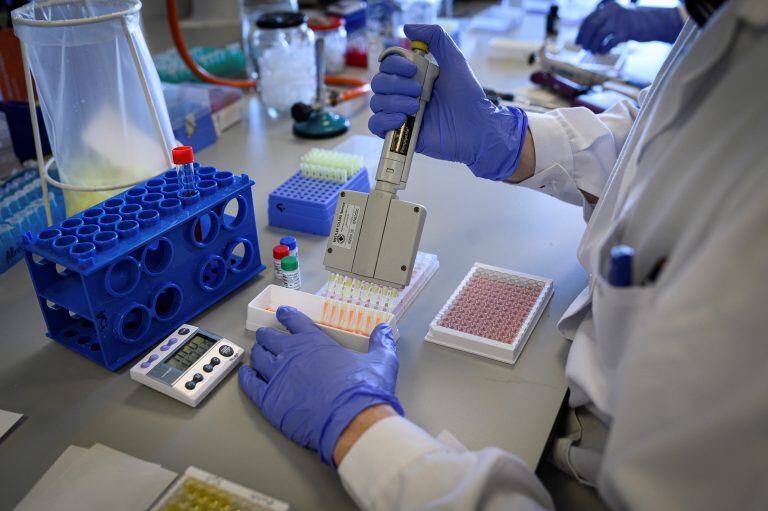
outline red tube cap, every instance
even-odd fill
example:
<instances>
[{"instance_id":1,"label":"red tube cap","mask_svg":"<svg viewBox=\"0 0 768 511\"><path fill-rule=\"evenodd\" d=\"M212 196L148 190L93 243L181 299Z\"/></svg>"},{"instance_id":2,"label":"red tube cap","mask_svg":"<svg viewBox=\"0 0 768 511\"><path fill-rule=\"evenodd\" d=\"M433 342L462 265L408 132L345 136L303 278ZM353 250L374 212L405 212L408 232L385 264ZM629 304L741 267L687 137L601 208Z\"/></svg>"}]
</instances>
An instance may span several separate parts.
<instances>
[{"instance_id":1,"label":"red tube cap","mask_svg":"<svg viewBox=\"0 0 768 511\"><path fill-rule=\"evenodd\" d=\"M286 245L278 245L273 248L273 258L279 260L289 255L291 249Z\"/></svg>"},{"instance_id":2,"label":"red tube cap","mask_svg":"<svg viewBox=\"0 0 768 511\"><path fill-rule=\"evenodd\" d=\"M194 160L194 156L192 147L188 146L180 146L172 149L172 153L173 163L177 165L184 164L192 163Z\"/></svg>"}]
</instances>

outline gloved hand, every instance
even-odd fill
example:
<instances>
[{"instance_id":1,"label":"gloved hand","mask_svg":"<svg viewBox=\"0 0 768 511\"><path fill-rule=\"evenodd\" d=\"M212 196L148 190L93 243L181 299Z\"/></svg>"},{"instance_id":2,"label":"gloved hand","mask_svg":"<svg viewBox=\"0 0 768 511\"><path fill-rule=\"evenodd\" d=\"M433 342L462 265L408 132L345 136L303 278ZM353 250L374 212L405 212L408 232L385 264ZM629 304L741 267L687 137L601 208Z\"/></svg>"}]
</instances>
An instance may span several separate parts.
<instances>
[{"instance_id":1,"label":"gloved hand","mask_svg":"<svg viewBox=\"0 0 768 511\"><path fill-rule=\"evenodd\" d=\"M291 333L268 328L258 329L250 357L251 367L244 365L240 367L238 377L241 388L252 401L257 404L266 418L292 440L307 448L318 451L323 461L333 467L333 452L340 434L355 417L366 408L379 404L390 404L401 416L404 412L394 393L398 369L398 362L391 327L385 323L377 326L371 334L369 353L363 354L351 351L341 346L329 337L305 315L292 307L283 306L277 309L277 318Z\"/></svg>"},{"instance_id":2,"label":"gloved hand","mask_svg":"<svg viewBox=\"0 0 768 511\"><path fill-rule=\"evenodd\" d=\"M618 44L629 40L642 41L661 41L671 43L675 41L683 25L683 21L677 8L626 8L611 0L607 0L599 4L596 10L583 21L575 42L593 53L605 54Z\"/></svg>"},{"instance_id":3,"label":"gloved hand","mask_svg":"<svg viewBox=\"0 0 768 511\"><path fill-rule=\"evenodd\" d=\"M517 167L527 128L527 116L518 108L496 107L486 96L463 55L449 36L438 25L405 25L405 33L408 39L424 41L440 67L440 73L434 84L431 98L426 107L420 134L416 146L416 151L434 158L465 163L476 176L494 180L504 180L513 174ZM411 79L417 70L415 64L398 55L390 55L380 63L380 72L371 80L371 88L375 94L371 99L370 106L374 114L369 121L369 130L383 139L387 132L399 127L406 121L406 115L414 115L418 110L421 85Z\"/></svg>"}]
</instances>

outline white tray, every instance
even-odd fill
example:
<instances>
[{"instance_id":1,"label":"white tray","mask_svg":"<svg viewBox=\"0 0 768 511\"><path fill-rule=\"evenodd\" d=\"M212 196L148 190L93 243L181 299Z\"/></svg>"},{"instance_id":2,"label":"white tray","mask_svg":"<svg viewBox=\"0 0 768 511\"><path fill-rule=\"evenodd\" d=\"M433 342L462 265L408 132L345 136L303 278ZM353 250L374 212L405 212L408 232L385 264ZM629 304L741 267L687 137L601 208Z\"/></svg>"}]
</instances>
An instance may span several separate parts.
<instances>
[{"instance_id":1,"label":"white tray","mask_svg":"<svg viewBox=\"0 0 768 511\"><path fill-rule=\"evenodd\" d=\"M510 364L514 364L517 360L553 293L553 281L549 279L538 277L476 262L431 323L426 337L427 341L489 358ZM443 318L451 309L455 301L460 298L460 294L465 287L477 272L497 275L501 280L505 276L514 276L525 282L537 283L541 285L541 289L532 308L525 317L514 341L508 343L440 325Z\"/></svg>"},{"instance_id":2,"label":"white tray","mask_svg":"<svg viewBox=\"0 0 768 511\"><path fill-rule=\"evenodd\" d=\"M399 321L405 312L434 275L440 267L437 255L419 251L415 260L412 278L410 284L400 291L394 300L392 306L392 312ZM319 296L325 296L328 286L327 281L315 294Z\"/></svg>"},{"instance_id":3,"label":"white tray","mask_svg":"<svg viewBox=\"0 0 768 511\"><path fill-rule=\"evenodd\" d=\"M261 327L269 327L286 330L277 320L275 312L280 305L287 305L294 307L310 317L313 321L318 322L322 319L323 309L326 299L316 295L275 285L269 285L248 304L246 326L248 330L254 331ZM321 324L321 329L340 344L350 349L361 352L368 352L369 336ZM385 313L368 308L361 307L364 311L369 311L373 314L379 314L385 322L389 323L392 328L395 339L399 338L396 318L390 313ZM339 305L345 305L341 302L334 302Z\"/></svg>"}]
</instances>

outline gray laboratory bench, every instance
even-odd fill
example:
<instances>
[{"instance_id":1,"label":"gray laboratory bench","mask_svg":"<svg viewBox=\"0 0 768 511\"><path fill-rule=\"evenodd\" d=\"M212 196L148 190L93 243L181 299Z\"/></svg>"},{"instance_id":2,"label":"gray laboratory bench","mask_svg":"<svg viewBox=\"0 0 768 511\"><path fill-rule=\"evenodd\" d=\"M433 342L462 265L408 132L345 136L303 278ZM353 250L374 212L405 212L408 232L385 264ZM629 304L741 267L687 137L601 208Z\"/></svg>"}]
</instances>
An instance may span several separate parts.
<instances>
[{"instance_id":1,"label":"gray laboratory bench","mask_svg":"<svg viewBox=\"0 0 768 511\"><path fill-rule=\"evenodd\" d=\"M398 394L408 417L434 435L446 428L471 449L495 446L514 452L532 466L537 465L566 390L564 366L569 345L556 330L556 320L588 281L574 254L584 226L580 210L539 193L509 185L476 179L461 165L416 157L404 198L424 204L429 212L420 249L439 255L440 269L400 322ZM12 508L70 443L90 447L96 441L180 473L191 464L287 502L296 510L355 508L332 469L322 464L317 455L292 443L270 424L240 390L234 373L195 410L129 379L128 367L112 373L45 337L45 328L25 265L21 263L0 277L0 316L4 330L0 338L0 408L23 413L27 419L0 444L0 509ZM432 319L475 260L554 279L556 292L515 367L424 342ZM267 194L297 169L300 156L313 147L331 148L344 140L308 141L293 137L289 121L267 120L256 98L250 97L245 121L226 132L216 145L198 154L198 161L250 175L256 183L253 190L262 259L271 264L271 248L283 234L297 234L267 226ZM245 329L246 303L274 280L270 269L191 321L249 348L255 337ZM314 293L327 277L321 263L325 238L297 233L302 259L303 289ZM482 58L483 42L475 42L472 53L480 79L493 88L524 83L529 70L509 64L494 68ZM352 118L351 136L367 134L367 101L357 100L338 108Z\"/></svg>"}]
</instances>

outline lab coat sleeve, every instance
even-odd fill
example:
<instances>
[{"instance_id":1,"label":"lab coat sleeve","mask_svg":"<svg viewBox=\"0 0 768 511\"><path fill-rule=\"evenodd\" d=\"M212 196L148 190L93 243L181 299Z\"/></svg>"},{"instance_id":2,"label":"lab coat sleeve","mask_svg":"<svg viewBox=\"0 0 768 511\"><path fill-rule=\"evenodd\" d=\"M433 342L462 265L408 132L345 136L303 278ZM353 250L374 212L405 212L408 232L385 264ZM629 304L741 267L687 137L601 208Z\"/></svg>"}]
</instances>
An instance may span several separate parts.
<instances>
[{"instance_id":1,"label":"lab coat sleeve","mask_svg":"<svg viewBox=\"0 0 768 511\"><path fill-rule=\"evenodd\" d=\"M422 510L426 509L457 510L473 509L486 511L501 510L539 511L553 508L551 498L528 466L517 457L496 448L471 451L439 441L406 419L399 417L389 417L375 424L359 438L339 466L339 473L344 486L358 505L365 510Z\"/></svg>"},{"instance_id":2,"label":"lab coat sleeve","mask_svg":"<svg viewBox=\"0 0 768 511\"><path fill-rule=\"evenodd\" d=\"M528 118L535 149L536 163L534 175L519 185L541 191L571 204L587 206L580 190L599 198L623 146L639 110L630 100L620 102L601 114L596 114L583 107L558 109L543 114L529 113Z\"/></svg>"}]
</instances>

